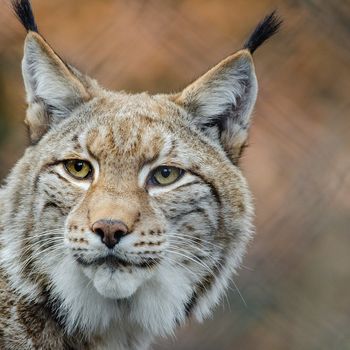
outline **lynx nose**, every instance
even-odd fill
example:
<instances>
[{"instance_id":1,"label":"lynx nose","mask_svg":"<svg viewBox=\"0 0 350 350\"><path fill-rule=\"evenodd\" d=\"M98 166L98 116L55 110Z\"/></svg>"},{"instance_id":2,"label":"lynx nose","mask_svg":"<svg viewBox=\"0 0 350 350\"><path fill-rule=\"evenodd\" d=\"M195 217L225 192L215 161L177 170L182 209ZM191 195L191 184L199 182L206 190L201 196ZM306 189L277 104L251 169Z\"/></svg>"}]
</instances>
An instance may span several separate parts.
<instances>
[{"instance_id":1,"label":"lynx nose","mask_svg":"<svg viewBox=\"0 0 350 350\"><path fill-rule=\"evenodd\" d=\"M128 232L128 228L123 222L118 220L113 220L103 219L95 222L92 226L92 231L96 234L101 237L101 241L110 249L114 248L116 244L118 244L123 236L125 236Z\"/></svg>"}]
</instances>

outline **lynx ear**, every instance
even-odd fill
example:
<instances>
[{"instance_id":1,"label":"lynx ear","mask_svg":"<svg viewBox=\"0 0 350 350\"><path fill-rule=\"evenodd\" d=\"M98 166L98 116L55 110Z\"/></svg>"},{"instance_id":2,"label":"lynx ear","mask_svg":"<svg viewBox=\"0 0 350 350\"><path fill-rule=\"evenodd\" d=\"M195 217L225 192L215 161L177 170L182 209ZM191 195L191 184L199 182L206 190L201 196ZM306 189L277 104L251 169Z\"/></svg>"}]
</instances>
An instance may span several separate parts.
<instances>
[{"instance_id":1,"label":"lynx ear","mask_svg":"<svg viewBox=\"0 0 350 350\"><path fill-rule=\"evenodd\" d=\"M242 147L246 142L251 113L255 103L257 94L257 82L251 55L248 50L242 50L228 57L189 86L178 96L176 102L182 105L191 114L193 123L200 129L212 138L220 142L232 161L236 163L240 155Z\"/></svg>"},{"instance_id":2,"label":"lynx ear","mask_svg":"<svg viewBox=\"0 0 350 350\"><path fill-rule=\"evenodd\" d=\"M28 125L32 142L38 141L43 134L54 124L59 122L64 118L70 115L72 111L82 103L90 98L89 91L89 80L83 77L78 71L65 64L46 42L39 33L32 9L31 4L29 0L12 0L12 6L15 14L28 33L25 41L24 50L24 55L22 63L22 70L26 92L28 106L26 120L26 124Z\"/></svg>"},{"instance_id":3,"label":"lynx ear","mask_svg":"<svg viewBox=\"0 0 350 350\"><path fill-rule=\"evenodd\" d=\"M38 33L30 31L26 37L24 49L24 57L22 63L22 70L25 86L28 106L27 113L26 122L29 127L31 138L33 142L37 141L47 130L51 125L59 122L68 116L79 105L90 98L88 91L73 70L66 65L58 56Z\"/></svg>"},{"instance_id":4,"label":"lynx ear","mask_svg":"<svg viewBox=\"0 0 350 350\"><path fill-rule=\"evenodd\" d=\"M257 82L252 59L252 55L257 48L277 32L283 21L278 17L275 10L263 19L256 27L244 45L244 49L229 57L224 60L188 87L180 94L175 96L175 100L189 111L192 116L194 124L215 140L219 141L232 161L237 164L247 138L248 130L251 120L251 114L257 97Z\"/></svg>"}]
</instances>

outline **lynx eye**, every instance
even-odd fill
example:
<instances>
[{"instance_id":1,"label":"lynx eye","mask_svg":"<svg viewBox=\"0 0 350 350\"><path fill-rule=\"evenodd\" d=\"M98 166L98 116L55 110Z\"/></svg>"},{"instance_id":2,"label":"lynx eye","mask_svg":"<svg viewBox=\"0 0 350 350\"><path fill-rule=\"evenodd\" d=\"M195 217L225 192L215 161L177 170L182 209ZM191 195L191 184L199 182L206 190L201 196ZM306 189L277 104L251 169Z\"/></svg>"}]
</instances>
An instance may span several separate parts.
<instances>
[{"instance_id":1,"label":"lynx eye","mask_svg":"<svg viewBox=\"0 0 350 350\"><path fill-rule=\"evenodd\" d=\"M167 166L160 166L154 170L151 176L150 180L152 184L157 185L164 186L169 185L175 182L176 181L183 175L184 171L181 169L175 167Z\"/></svg>"},{"instance_id":2,"label":"lynx eye","mask_svg":"<svg viewBox=\"0 0 350 350\"><path fill-rule=\"evenodd\" d=\"M74 160L68 160L64 162L64 166L67 172L76 179L83 180L89 177L92 172L92 167L90 163L86 161L82 160L72 159Z\"/></svg>"}]
</instances>

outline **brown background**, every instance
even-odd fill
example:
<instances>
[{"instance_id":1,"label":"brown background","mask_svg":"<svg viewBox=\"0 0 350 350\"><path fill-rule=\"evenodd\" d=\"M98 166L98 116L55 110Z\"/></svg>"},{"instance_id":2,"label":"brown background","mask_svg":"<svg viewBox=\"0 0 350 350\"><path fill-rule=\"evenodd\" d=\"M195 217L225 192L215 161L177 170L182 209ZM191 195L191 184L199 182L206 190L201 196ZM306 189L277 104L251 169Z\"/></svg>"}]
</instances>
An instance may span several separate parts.
<instances>
[{"instance_id":1,"label":"brown background","mask_svg":"<svg viewBox=\"0 0 350 350\"><path fill-rule=\"evenodd\" d=\"M194 78L240 47L247 35L265 14L277 7L285 22L282 32L257 51L255 58L260 90L249 147L245 154L243 166L255 195L257 234L236 282L245 301L239 295L234 286L212 319L201 325L193 324L178 332L176 340L159 340L156 349L193 350L229 349L266 350L283 349L308 350L350 349L350 214L350 101L350 2L346 0L280 0L222 0L218 1L192 0L122 1L118 0L32 0L41 32L63 57L97 79L108 88L135 91L165 92L178 91ZM24 150L27 140L22 121L25 109L20 67L24 32L2 0L0 4L0 179L4 177Z\"/></svg>"}]
</instances>

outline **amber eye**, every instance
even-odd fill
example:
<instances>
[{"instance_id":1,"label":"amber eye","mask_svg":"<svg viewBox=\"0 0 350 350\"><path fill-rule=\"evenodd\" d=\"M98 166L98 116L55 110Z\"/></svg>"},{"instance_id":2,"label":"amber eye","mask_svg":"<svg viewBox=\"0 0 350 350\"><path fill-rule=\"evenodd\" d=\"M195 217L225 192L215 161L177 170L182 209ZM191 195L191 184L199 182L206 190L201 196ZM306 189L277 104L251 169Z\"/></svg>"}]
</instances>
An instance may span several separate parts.
<instances>
[{"instance_id":1,"label":"amber eye","mask_svg":"<svg viewBox=\"0 0 350 350\"><path fill-rule=\"evenodd\" d=\"M166 186L171 184L178 180L183 174L184 172L183 170L175 167L167 166L160 166L154 170L150 179L151 183L154 185Z\"/></svg>"},{"instance_id":2,"label":"amber eye","mask_svg":"<svg viewBox=\"0 0 350 350\"><path fill-rule=\"evenodd\" d=\"M82 160L76 160L72 159L74 160L68 160L64 162L64 165L67 172L72 176L77 179L78 179L82 180L87 178L91 175L92 171L92 167L90 163L86 161Z\"/></svg>"}]
</instances>

